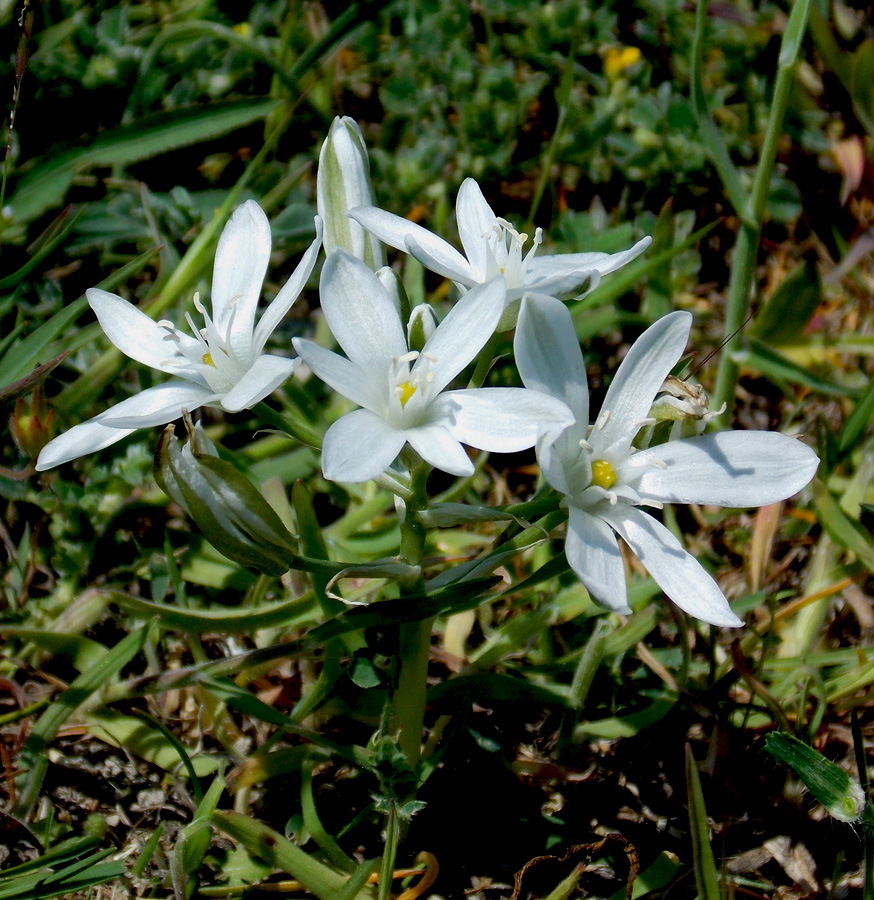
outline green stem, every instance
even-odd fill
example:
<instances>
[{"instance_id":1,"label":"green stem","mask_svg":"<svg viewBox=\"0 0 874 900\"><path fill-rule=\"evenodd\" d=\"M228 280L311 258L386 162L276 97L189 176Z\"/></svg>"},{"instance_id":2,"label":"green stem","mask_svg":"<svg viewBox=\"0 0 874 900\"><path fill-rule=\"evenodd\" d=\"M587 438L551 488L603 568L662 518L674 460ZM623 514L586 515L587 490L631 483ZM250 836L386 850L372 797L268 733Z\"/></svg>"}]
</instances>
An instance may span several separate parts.
<instances>
[{"instance_id":1,"label":"green stem","mask_svg":"<svg viewBox=\"0 0 874 900\"><path fill-rule=\"evenodd\" d=\"M385 833L385 845L380 870L378 890L378 900L388 900L391 894L392 880L400 835L400 821L396 809L394 800L389 800L389 811Z\"/></svg>"},{"instance_id":2,"label":"green stem","mask_svg":"<svg viewBox=\"0 0 874 900\"><path fill-rule=\"evenodd\" d=\"M415 768L419 760L424 721L427 670L433 617L422 621L401 625L399 630L397 676L393 699L392 729L399 732L399 744L411 769ZM421 463L411 473L411 496L406 505L406 513L401 528L400 556L403 561L418 568L418 576L400 585L402 596L422 596L426 591L420 568L424 557L426 531L417 514L427 503L425 487L429 467Z\"/></svg>"},{"instance_id":3,"label":"green stem","mask_svg":"<svg viewBox=\"0 0 874 900\"><path fill-rule=\"evenodd\" d=\"M737 209L742 222L736 248L730 283L724 331L725 340L721 352L716 384L712 399L715 409L725 405L725 409L715 421L718 428L727 428L731 419L739 370L734 358L742 343L742 329L748 313L760 235L780 136L792 86L796 60L809 14L810 0L795 0L782 41L774 93L762 148L749 203ZM736 189L725 183L733 204L741 202ZM721 177L725 180L726 174L717 162ZM706 7L706 0L702 0L699 12Z\"/></svg>"},{"instance_id":4,"label":"green stem","mask_svg":"<svg viewBox=\"0 0 874 900\"><path fill-rule=\"evenodd\" d=\"M474 372L467 387L472 388L481 388L494 361L494 352L500 336L496 331L489 339L478 355Z\"/></svg>"},{"instance_id":5,"label":"green stem","mask_svg":"<svg viewBox=\"0 0 874 900\"><path fill-rule=\"evenodd\" d=\"M263 401L257 404L252 410L260 420L293 438L303 444L316 449L320 449L323 437L312 430L297 417L290 413L279 413Z\"/></svg>"}]
</instances>

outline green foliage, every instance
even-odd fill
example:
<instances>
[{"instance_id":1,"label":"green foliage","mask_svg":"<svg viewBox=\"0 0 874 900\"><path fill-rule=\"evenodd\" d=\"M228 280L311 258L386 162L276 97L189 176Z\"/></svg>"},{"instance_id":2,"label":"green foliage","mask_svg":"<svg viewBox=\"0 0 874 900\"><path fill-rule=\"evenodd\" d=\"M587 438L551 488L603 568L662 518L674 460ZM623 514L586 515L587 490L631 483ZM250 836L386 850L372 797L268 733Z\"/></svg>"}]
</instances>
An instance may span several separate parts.
<instances>
[{"instance_id":1,"label":"green foliage","mask_svg":"<svg viewBox=\"0 0 874 900\"><path fill-rule=\"evenodd\" d=\"M434 476L421 489L405 484L329 485L319 475L320 434L349 407L312 380L296 380L252 413L207 412L203 423L219 454L202 463L238 518L270 532L229 536L209 497L182 491L191 519L154 482L154 432L37 477L8 430L0 447L0 496L4 497L0 680L14 702L0 710L15 810L47 849L0 872L0 898L74 896L127 877L147 896L235 896L257 881L295 878L317 896L340 900L387 896L397 857L447 838L437 896L461 896L472 877L505 884L527 859L606 830L639 836L640 870L632 898L692 889L715 899L721 890L707 819L728 821L737 856L782 833L822 835L819 864L838 842L763 788L769 767L757 748L763 730L791 723L805 739L838 739L849 709L865 705L874 677L867 605L874 560L871 532L871 266L865 243L872 195L865 180L843 201L833 144L872 133L872 40L868 23L842 30L812 2L809 44L800 14L772 3L703 6L700 19L680 0L524 3L382 2L323 6L296 2L115 4L39 3L29 59L0 65L2 84L23 73L0 221L0 410L43 389L60 431L152 385L152 376L109 349L83 297L95 285L130 298L152 318L183 317L196 291L206 294L214 245L232 207L253 196L270 215L274 249L264 295L274 297L312 234L317 152L334 114L352 115L366 135L378 203L456 241L451 202L465 176L479 179L496 212L528 230L543 226L546 252L615 252L652 233L650 250L571 306L597 404L628 343L641 329L676 307L695 312L693 377L712 390L717 351L740 375L740 423L822 435L820 482L782 510L718 517L707 507L662 517L733 594L732 607L752 624L733 642L665 607L657 586L629 562L631 616L620 618L595 606L560 550L566 515L554 490L537 491L531 457L480 456L469 480ZM116 803L144 832L116 824L107 838L86 837L82 813L55 786L64 765L79 773L92 749L145 771L164 796L159 810L128 810L139 790L114 774L96 803L104 819ZM771 732L765 746L815 788L846 789L850 778L804 742ZM742 301L758 293L755 318L725 351L718 351L727 283L737 267L749 278ZM549 878L540 896L626 896L626 885L579 870ZM273 339L279 353L309 328L329 340L316 315L315 278ZM409 299L443 313L452 295L409 259L402 273ZM511 341L498 338L490 384L504 384ZM422 696L397 701L405 667L422 675ZM681 766L685 739L707 763L707 807L692 751ZM402 542L421 526L419 559L399 558ZM831 888L862 862L853 844ZM681 821L687 795L691 840L663 822ZM769 895L776 886L752 872L748 889ZM768 125L778 82L783 126ZM739 238L759 203L755 240ZM796 50L805 64L797 77L786 62Z\"/></svg>"}]
</instances>

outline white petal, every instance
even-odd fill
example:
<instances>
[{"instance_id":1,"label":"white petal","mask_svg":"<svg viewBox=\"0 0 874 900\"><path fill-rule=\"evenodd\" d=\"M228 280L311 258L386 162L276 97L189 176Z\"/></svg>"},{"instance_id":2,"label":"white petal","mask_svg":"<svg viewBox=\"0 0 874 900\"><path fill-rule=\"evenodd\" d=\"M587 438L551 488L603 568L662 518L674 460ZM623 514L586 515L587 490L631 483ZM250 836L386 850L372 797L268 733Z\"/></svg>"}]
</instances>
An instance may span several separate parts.
<instances>
[{"instance_id":1,"label":"white petal","mask_svg":"<svg viewBox=\"0 0 874 900\"><path fill-rule=\"evenodd\" d=\"M628 605L625 569L617 541L610 527L600 519L576 507L570 506L565 549L568 562L595 602L617 613L627 614L632 611Z\"/></svg>"},{"instance_id":2,"label":"white petal","mask_svg":"<svg viewBox=\"0 0 874 900\"><path fill-rule=\"evenodd\" d=\"M456 202L456 219L460 239L471 268L474 281L485 281L487 274L487 258L489 251L488 239L496 225L497 217L486 201L476 181L467 177L459 189Z\"/></svg>"},{"instance_id":3,"label":"white petal","mask_svg":"<svg viewBox=\"0 0 874 900\"><path fill-rule=\"evenodd\" d=\"M115 428L104 425L95 419L77 425L50 441L41 451L36 466L36 471L44 471L109 446L133 433L137 428Z\"/></svg>"},{"instance_id":4,"label":"white petal","mask_svg":"<svg viewBox=\"0 0 874 900\"><path fill-rule=\"evenodd\" d=\"M382 243L345 214L351 209L373 205L374 199L369 172L369 159L363 136L357 123L349 117L336 117L320 152L317 179L317 208L325 223L325 253L336 248L344 249L361 259L373 270L385 265L385 252Z\"/></svg>"},{"instance_id":5,"label":"white petal","mask_svg":"<svg viewBox=\"0 0 874 900\"><path fill-rule=\"evenodd\" d=\"M528 265L525 281L525 287L534 291L550 294L564 294L577 291L580 286L594 275L594 283L589 286L587 290L591 290L603 275L611 273L622 267L640 255L652 242L651 237L646 237L629 249L612 254L596 252L539 256L534 258Z\"/></svg>"},{"instance_id":6,"label":"white petal","mask_svg":"<svg viewBox=\"0 0 874 900\"><path fill-rule=\"evenodd\" d=\"M271 355L260 355L239 381L221 400L221 406L232 413L243 409L250 408L288 380L301 361L300 359L292 359Z\"/></svg>"},{"instance_id":7,"label":"white petal","mask_svg":"<svg viewBox=\"0 0 874 900\"><path fill-rule=\"evenodd\" d=\"M619 368L605 396L602 411L609 411L609 417L600 434L599 443L609 445L627 435L633 438L633 428L648 415L654 397L665 379L684 351L693 317L687 312L673 312L654 323L635 341Z\"/></svg>"},{"instance_id":8,"label":"white petal","mask_svg":"<svg viewBox=\"0 0 874 900\"><path fill-rule=\"evenodd\" d=\"M497 278L484 285L478 285L462 297L453 307L427 341L414 367L414 373L431 371L431 392L436 393L442 390L477 354L493 334L504 307L505 287L503 279Z\"/></svg>"},{"instance_id":9,"label":"white petal","mask_svg":"<svg viewBox=\"0 0 874 900\"><path fill-rule=\"evenodd\" d=\"M376 207L360 207L349 212L349 216L357 221L386 244L413 255L428 268L451 279L461 281L466 284L473 284L470 264L452 245L420 226L404 218L387 212Z\"/></svg>"},{"instance_id":10,"label":"white petal","mask_svg":"<svg viewBox=\"0 0 874 900\"><path fill-rule=\"evenodd\" d=\"M147 315L130 303L106 291L91 288L86 291L88 301L94 311L103 330L115 346L130 358L161 371L177 375L194 371L179 350L175 341L169 338L167 329L162 328ZM193 338L177 332L181 344L194 351L201 345Z\"/></svg>"},{"instance_id":11,"label":"white petal","mask_svg":"<svg viewBox=\"0 0 874 900\"><path fill-rule=\"evenodd\" d=\"M405 430L406 439L421 457L432 466L442 471L459 476L466 476L473 473L474 466L461 445L449 432L446 427L440 424L431 424Z\"/></svg>"},{"instance_id":12,"label":"white petal","mask_svg":"<svg viewBox=\"0 0 874 900\"><path fill-rule=\"evenodd\" d=\"M201 406L214 402L222 396L203 386L188 382L178 382L174 381L155 386L125 400L99 415L96 419L103 424L116 428L138 429L167 423L181 416L183 410L193 411Z\"/></svg>"},{"instance_id":13,"label":"white petal","mask_svg":"<svg viewBox=\"0 0 874 900\"><path fill-rule=\"evenodd\" d=\"M407 441L402 433L392 428L379 417L367 410L361 409L347 414L332 424L325 435L322 453L322 469L325 478L334 481L355 483L367 481L380 475L389 467Z\"/></svg>"},{"instance_id":14,"label":"white petal","mask_svg":"<svg viewBox=\"0 0 874 900\"><path fill-rule=\"evenodd\" d=\"M355 363L308 340L295 337L292 341L295 350L316 376L326 383L334 390L357 404L378 413L384 412L386 407L388 379L387 372L383 384L369 381Z\"/></svg>"},{"instance_id":15,"label":"white petal","mask_svg":"<svg viewBox=\"0 0 874 900\"><path fill-rule=\"evenodd\" d=\"M585 365L570 312L561 301L542 295L525 297L522 302L514 342L515 357L521 378L526 387L546 393L563 401L572 410L582 430L587 428L589 398ZM580 437L586 436L584 431Z\"/></svg>"},{"instance_id":16,"label":"white petal","mask_svg":"<svg viewBox=\"0 0 874 900\"><path fill-rule=\"evenodd\" d=\"M251 351L255 312L259 301L262 283L268 266L271 248L271 236L269 223L262 209L253 199L236 208L221 234L216 251L211 298L213 311L212 318L220 333L226 336L238 357L246 357Z\"/></svg>"},{"instance_id":17,"label":"white petal","mask_svg":"<svg viewBox=\"0 0 874 900\"><path fill-rule=\"evenodd\" d=\"M432 405L432 409L441 419L455 438L465 444L491 452L514 452L534 446L539 436L546 432L559 432L572 423L572 414L562 402L545 394L520 388L481 388L447 392L439 396Z\"/></svg>"},{"instance_id":18,"label":"white petal","mask_svg":"<svg viewBox=\"0 0 874 900\"><path fill-rule=\"evenodd\" d=\"M360 260L341 250L334 250L328 257L322 271L320 283L321 306L332 333L351 361L374 378L386 379L393 360L405 354L407 349L403 326L391 298L374 273Z\"/></svg>"},{"instance_id":19,"label":"white petal","mask_svg":"<svg viewBox=\"0 0 874 900\"><path fill-rule=\"evenodd\" d=\"M801 490L815 475L819 460L811 448L797 440L778 433L733 431L668 442L631 456L620 477L634 478L634 470L642 465L648 468L634 485L641 496L662 502L699 503L731 507L756 507L783 500ZM663 462L667 468L651 465L653 459Z\"/></svg>"},{"instance_id":20,"label":"white petal","mask_svg":"<svg viewBox=\"0 0 874 900\"><path fill-rule=\"evenodd\" d=\"M605 503L606 512L598 512L632 549L661 588L675 604L694 617L718 626L736 627L744 624L731 610L728 603L715 581L685 549L668 529L649 515L624 503L611 508Z\"/></svg>"},{"instance_id":21,"label":"white petal","mask_svg":"<svg viewBox=\"0 0 874 900\"><path fill-rule=\"evenodd\" d=\"M314 222L316 237L302 257L291 276L262 315L254 332L252 352L256 354L261 352L268 338L285 316L303 289L311 274L317 260L321 244L323 232L322 220L316 215Z\"/></svg>"}]
</instances>

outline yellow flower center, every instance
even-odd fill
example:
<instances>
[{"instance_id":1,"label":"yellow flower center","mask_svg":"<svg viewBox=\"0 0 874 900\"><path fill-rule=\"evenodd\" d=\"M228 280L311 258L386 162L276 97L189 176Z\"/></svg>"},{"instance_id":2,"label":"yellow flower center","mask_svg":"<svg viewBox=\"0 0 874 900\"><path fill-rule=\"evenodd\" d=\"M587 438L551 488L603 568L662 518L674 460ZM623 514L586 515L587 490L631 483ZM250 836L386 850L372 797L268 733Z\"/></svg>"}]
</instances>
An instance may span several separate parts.
<instances>
[{"instance_id":1,"label":"yellow flower center","mask_svg":"<svg viewBox=\"0 0 874 900\"><path fill-rule=\"evenodd\" d=\"M203 355L202 360L203 364L211 366L215 368L216 367L212 357L211 353L208 352Z\"/></svg>"},{"instance_id":2,"label":"yellow flower center","mask_svg":"<svg viewBox=\"0 0 874 900\"><path fill-rule=\"evenodd\" d=\"M408 381L398 385L399 397L402 407L405 407L407 403L416 390L416 386Z\"/></svg>"},{"instance_id":3,"label":"yellow flower center","mask_svg":"<svg viewBox=\"0 0 874 900\"><path fill-rule=\"evenodd\" d=\"M606 460L600 459L592 462L592 484L602 488L608 490L615 485L617 478L616 472L612 464Z\"/></svg>"}]
</instances>

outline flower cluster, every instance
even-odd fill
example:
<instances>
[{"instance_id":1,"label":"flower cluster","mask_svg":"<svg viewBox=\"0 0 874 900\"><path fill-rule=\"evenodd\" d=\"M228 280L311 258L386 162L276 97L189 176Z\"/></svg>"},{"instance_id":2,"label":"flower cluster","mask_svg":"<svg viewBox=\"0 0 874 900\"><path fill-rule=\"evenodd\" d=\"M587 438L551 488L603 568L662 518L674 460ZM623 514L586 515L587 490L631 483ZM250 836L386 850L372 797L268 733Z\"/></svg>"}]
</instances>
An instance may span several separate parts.
<instances>
[{"instance_id":1,"label":"flower cluster","mask_svg":"<svg viewBox=\"0 0 874 900\"><path fill-rule=\"evenodd\" d=\"M110 341L131 358L177 378L133 396L47 443L36 465L42 471L106 447L138 429L170 422L201 406L234 412L252 406L288 380L302 362L323 382L357 406L329 426L322 442L322 471L327 480L359 483L423 463L459 477L475 472L465 446L501 453L534 448L545 481L562 496L568 512L566 557L594 600L615 612L628 612L624 564L617 535L634 551L666 594L689 613L715 625L740 625L714 580L659 520L639 508L672 502L744 507L773 503L797 492L813 477L818 461L811 448L785 435L762 432L703 433L710 414L704 393L670 377L689 337L691 314L675 311L653 324L631 348L610 384L602 409L591 425L585 369L572 318L561 297L582 295L647 249L649 237L620 253L537 254L543 236L538 228L531 241L494 213L474 180L464 181L457 196L456 221L463 252L420 226L375 206L362 133L350 119L336 119L320 156L314 239L293 274L255 324L261 286L269 262L271 239L268 218L253 200L237 208L223 232L216 251L210 314L196 295L193 306L204 322L201 328L186 314L190 334L165 321L157 322L125 300L100 290L87 291L88 300ZM265 352L266 343L313 273L322 245L327 253L318 285L323 316L342 354L306 338L292 340L297 357ZM440 322L430 305L408 308L393 272L385 266L385 244L407 253L430 270L453 281L461 296ZM458 377L476 360L478 373L491 363L489 344L495 333L515 328L514 352L523 387L455 386ZM672 422L667 441L649 446L657 423ZM181 463L168 484L192 468L182 450ZM199 465L219 465L201 452Z\"/></svg>"}]
</instances>

